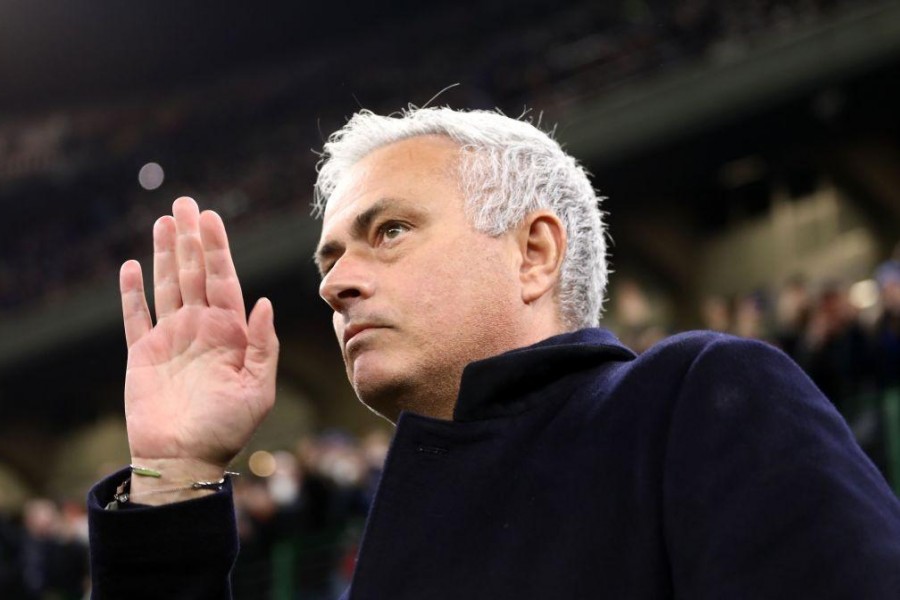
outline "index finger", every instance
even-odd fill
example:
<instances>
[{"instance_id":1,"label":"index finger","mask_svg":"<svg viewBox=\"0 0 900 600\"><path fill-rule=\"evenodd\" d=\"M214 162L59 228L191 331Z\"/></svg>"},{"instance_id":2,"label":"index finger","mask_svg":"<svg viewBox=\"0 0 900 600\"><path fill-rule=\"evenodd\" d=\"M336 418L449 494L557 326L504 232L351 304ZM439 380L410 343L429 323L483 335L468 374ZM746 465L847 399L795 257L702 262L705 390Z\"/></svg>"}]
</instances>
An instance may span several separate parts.
<instances>
[{"instance_id":1,"label":"index finger","mask_svg":"<svg viewBox=\"0 0 900 600\"><path fill-rule=\"evenodd\" d=\"M240 315L246 316L242 292L233 262L223 221L216 212L208 210L200 214L200 232L206 269L206 291L208 305L238 311Z\"/></svg>"},{"instance_id":2,"label":"index finger","mask_svg":"<svg viewBox=\"0 0 900 600\"><path fill-rule=\"evenodd\" d=\"M127 347L129 348L145 335L152 329L152 324L143 284L142 271L139 262L131 260L123 264L120 270L120 288L124 327Z\"/></svg>"}]
</instances>

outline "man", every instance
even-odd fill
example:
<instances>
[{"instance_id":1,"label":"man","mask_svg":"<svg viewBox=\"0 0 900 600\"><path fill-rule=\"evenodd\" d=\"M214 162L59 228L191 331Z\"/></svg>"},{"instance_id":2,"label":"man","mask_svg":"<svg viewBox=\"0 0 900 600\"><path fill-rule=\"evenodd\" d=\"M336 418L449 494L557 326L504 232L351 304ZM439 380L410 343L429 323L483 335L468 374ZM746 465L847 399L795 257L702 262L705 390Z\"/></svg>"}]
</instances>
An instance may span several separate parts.
<instances>
[{"instance_id":1,"label":"man","mask_svg":"<svg viewBox=\"0 0 900 600\"><path fill-rule=\"evenodd\" d=\"M604 235L596 196L582 168L534 126L492 113L425 109L386 118L362 111L327 142L317 185L317 206L325 212L316 258L322 273L321 296L334 309L334 327L351 382L363 403L398 425L364 538L348 599L896 597L900 589L900 506L828 401L784 355L761 343L702 333L677 336L638 357L597 326L606 278ZM228 574L236 549L227 467L273 404L277 348L271 303L262 299L246 319L221 220L182 197L154 227L156 324L152 324L136 262L122 268L121 287L129 357L124 398L134 473L121 472L95 487L90 494L94 598L228 598Z\"/></svg>"}]
</instances>

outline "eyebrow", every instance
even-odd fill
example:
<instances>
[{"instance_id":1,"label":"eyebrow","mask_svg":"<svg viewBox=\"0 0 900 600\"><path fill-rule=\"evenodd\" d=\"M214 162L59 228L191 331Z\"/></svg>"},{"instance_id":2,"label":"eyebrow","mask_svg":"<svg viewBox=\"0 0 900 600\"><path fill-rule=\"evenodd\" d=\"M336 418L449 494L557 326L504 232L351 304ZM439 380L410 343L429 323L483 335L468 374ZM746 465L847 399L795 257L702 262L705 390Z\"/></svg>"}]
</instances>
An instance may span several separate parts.
<instances>
[{"instance_id":1,"label":"eyebrow","mask_svg":"<svg viewBox=\"0 0 900 600\"><path fill-rule=\"evenodd\" d=\"M392 198L381 198L375 202L368 208L355 217L351 231L351 237L357 239L365 236L372 223L379 215L387 210L397 203L402 201ZM330 259L343 253L345 248L345 244L335 241L323 243L315 252L314 261L318 268L320 275L324 276L324 264Z\"/></svg>"}]
</instances>

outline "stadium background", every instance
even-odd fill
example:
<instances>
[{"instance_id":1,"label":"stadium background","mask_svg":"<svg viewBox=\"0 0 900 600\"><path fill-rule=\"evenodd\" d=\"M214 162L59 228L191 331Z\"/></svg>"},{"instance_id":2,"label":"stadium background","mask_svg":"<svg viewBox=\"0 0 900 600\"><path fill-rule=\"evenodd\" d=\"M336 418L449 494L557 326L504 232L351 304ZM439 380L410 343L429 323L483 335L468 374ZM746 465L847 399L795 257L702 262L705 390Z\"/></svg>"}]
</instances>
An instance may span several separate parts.
<instances>
[{"instance_id":1,"label":"stadium background","mask_svg":"<svg viewBox=\"0 0 900 600\"><path fill-rule=\"evenodd\" d=\"M457 108L493 108L539 121L591 170L608 212L613 270L605 324L639 351L666 334L702 326L765 339L791 352L844 413L865 448L898 490L900 482L899 362L887 363L879 335L892 300L883 296L885 281L897 279L900 208L900 2L884 0L625 0L614 2L526 0L515 3L395 2L389 7L352 0L309 6L285 2L135 3L95 0L89 3L0 2L0 508L0 597L10 598L80 597L83 578L84 494L91 481L128 462L120 393L126 352L120 329L116 271L124 259L149 259L151 223L181 194L224 216L247 298L272 297L282 346L276 411L240 458L243 553L235 578L238 598L324 597L350 575L352 554L389 432L387 425L359 406L347 384L311 258L319 229L309 210L317 148L360 106L381 112L432 102Z\"/></svg>"}]
</instances>

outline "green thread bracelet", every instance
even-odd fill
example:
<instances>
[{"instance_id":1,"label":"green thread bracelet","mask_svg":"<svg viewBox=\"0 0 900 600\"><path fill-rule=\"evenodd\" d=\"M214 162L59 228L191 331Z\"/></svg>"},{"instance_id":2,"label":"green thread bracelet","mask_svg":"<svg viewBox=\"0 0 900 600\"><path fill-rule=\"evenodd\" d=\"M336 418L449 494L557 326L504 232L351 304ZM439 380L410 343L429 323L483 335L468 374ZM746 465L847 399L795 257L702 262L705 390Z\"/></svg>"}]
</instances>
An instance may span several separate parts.
<instances>
[{"instance_id":1,"label":"green thread bracelet","mask_svg":"<svg viewBox=\"0 0 900 600\"><path fill-rule=\"evenodd\" d=\"M148 468L136 465L130 465L132 473L139 476L157 478L161 478L162 476L161 472Z\"/></svg>"}]
</instances>

